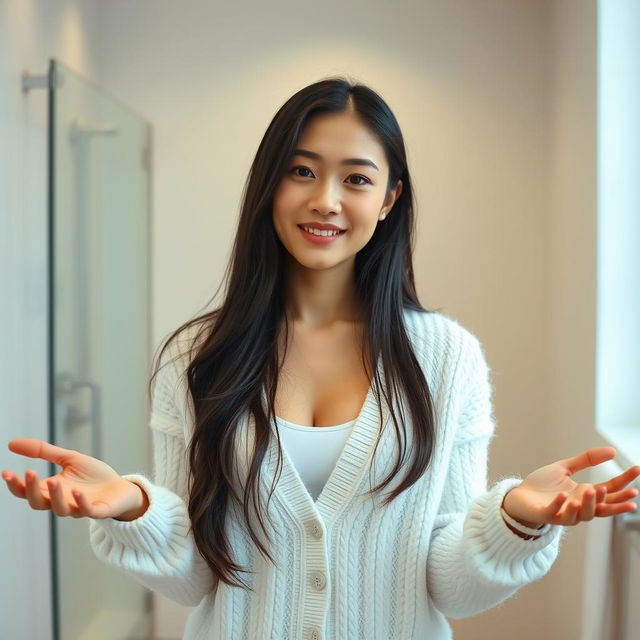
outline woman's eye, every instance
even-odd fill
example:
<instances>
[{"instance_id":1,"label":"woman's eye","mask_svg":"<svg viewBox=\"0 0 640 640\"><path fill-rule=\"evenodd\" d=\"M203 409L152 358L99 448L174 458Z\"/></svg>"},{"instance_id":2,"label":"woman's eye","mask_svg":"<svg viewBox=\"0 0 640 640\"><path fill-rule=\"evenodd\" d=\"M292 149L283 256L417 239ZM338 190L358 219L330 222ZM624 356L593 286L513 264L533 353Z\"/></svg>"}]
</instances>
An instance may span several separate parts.
<instances>
[{"instance_id":1,"label":"woman's eye","mask_svg":"<svg viewBox=\"0 0 640 640\"><path fill-rule=\"evenodd\" d=\"M290 172L295 175L299 177L310 177L314 175L309 168L304 166L296 166L291 169ZM359 182L351 182L351 184L358 186L362 186L366 184L371 184L371 181L367 178L361 175L357 174L352 174L348 179L356 179L361 181ZM309 172L310 175L302 174L298 172Z\"/></svg>"},{"instance_id":2,"label":"woman's eye","mask_svg":"<svg viewBox=\"0 0 640 640\"><path fill-rule=\"evenodd\" d=\"M300 174L296 173L299 170L305 171L309 171L311 173L309 168L302 166L297 166L292 169L291 170L292 173L301 177L309 177L307 176L300 176Z\"/></svg>"},{"instance_id":3,"label":"woman's eye","mask_svg":"<svg viewBox=\"0 0 640 640\"><path fill-rule=\"evenodd\" d=\"M370 183L370 181L362 175L355 174L349 177L352 178L357 178L363 180L363 182L354 183L358 186L361 186L365 184Z\"/></svg>"}]
</instances>

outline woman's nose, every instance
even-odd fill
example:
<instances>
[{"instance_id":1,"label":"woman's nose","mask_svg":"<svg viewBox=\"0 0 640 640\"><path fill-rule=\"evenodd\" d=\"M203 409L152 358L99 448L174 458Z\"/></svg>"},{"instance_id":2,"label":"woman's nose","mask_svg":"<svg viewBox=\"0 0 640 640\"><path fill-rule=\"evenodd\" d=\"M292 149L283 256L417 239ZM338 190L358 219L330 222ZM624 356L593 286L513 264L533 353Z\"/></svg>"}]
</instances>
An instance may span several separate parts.
<instances>
[{"instance_id":1,"label":"woman's nose","mask_svg":"<svg viewBox=\"0 0 640 640\"><path fill-rule=\"evenodd\" d=\"M312 195L310 202L310 208L317 211L322 214L333 212L338 212L340 207L340 190L331 179L325 180L318 180Z\"/></svg>"}]
</instances>

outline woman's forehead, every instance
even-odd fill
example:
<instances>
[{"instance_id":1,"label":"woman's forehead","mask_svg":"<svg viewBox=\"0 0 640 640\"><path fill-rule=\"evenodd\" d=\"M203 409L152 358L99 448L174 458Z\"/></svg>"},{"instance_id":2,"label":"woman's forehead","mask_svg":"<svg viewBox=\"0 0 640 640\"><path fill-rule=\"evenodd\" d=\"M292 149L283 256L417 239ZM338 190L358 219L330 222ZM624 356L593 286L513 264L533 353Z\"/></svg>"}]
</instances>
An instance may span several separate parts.
<instances>
[{"instance_id":1,"label":"woman's forehead","mask_svg":"<svg viewBox=\"0 0 640 640\"><path fill-rule=\"evenodd\" d=\"M301 148L320 155L322 159L317 160L330 163L339 162L346 158L369 158L379 166L384 160L384 150L376 138L362 122L352 114L341 114L318 115L305 126L298 140L296 148Z\"/></svg>"}]
</instances>

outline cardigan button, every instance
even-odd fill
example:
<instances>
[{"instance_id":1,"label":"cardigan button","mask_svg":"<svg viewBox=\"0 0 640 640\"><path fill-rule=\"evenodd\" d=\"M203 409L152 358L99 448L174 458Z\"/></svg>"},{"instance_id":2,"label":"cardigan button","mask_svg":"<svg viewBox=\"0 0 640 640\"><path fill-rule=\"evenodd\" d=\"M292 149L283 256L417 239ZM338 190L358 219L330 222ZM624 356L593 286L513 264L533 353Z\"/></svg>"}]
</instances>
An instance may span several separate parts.
<instances>
[{"instance_id":1,"label":"cardigan button","mask_svg":"<svg viewBox=\"0 0 640 640\"><path fill-rule=\"evenodd\" d=\"M321 640L322 636L320 631L318 627L312 627L308 636L310 640Z\"/></svg>"},{"instance_id":2,"label":"cardigan button","mask_svg":"<svg viewBox=\"0 0 640 640\"><path fill-rule=\"evenodd\" d=\"M313 587L318 590L323 590L326 585L326 577L324 573L320 571L315 571L310 574L311 576L311 582Z\"/></svg>"},{"instance_id":3,"label":"cardigan button","mask_svg":"<svg viewBox=\"0 0 640 640\"><path fill-rule=\"evenodd\" d=\"M312 536L318 539L322 538L323 534L322 528L320 524L317 520L313 520L310 525L310 530Z\"/></svg>"}]
</instances>

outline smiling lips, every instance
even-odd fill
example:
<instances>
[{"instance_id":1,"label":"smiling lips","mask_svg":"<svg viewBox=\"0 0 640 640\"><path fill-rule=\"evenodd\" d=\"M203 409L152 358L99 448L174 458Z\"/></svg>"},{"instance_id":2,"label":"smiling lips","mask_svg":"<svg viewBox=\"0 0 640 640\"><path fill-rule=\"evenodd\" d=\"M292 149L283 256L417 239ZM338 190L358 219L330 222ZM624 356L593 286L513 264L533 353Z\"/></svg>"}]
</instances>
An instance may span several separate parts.
<instances>
[{"instance_id":1,"label":"smiling lips","mask_svg":"<svg viewBox=\"0 0 640 640\"><path fill-rule=\"evenodd\" d=\"M326 230L310 229L301 225L299 227L304 237L310 241L319 244L327 244L333 242L346 232L345 230Z\"/></svg>"},{"instance_id":2,"label":"smiling lips","mask_svg":"<svg viewBox=\"0 0 640 640\"><path fill-rule=\"evenodd\" d=\"M329 223L321 223L311 221L313 222L302 223L297 226L304 227L311 229L328 230L334 230L343 231L345 230L333 224Z\"/></svg>"},{"instance_id":3,"label":"smiling lips","mask_svg":"<svg viewBox=\"0 0 640 640\"><path fill-rule=\"evenodd\" d=\"M300 225L300 228L307 232L317 236L326 237L331 237L345 232L337 227L324 228L312 227L305 225Z\"/></svg>"}]
</instances>

